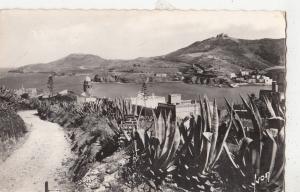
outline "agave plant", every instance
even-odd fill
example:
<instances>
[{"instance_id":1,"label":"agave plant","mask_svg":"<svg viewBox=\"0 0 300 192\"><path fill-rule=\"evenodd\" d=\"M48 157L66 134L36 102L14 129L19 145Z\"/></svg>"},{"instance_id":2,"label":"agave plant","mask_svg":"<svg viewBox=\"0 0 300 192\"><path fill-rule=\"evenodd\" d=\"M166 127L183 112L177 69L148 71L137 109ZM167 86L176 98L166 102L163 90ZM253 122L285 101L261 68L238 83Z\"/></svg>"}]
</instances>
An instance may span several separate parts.
<instances>
[{"instance_id":1,"label":"agave plant","mask_svg":"<svg viewBox=\"0 0 300 192\"><path fill-rule=\"evenodd\" d=\"M124 116L127 115L133 115L136 111L136 110L133 106L130 100L128 100L120 98L115 98L114 102L116 106L117 110L117 114L116 115L120 118L124 119Z\"/></svg>"},{"instance_id":2,"label":"agave plant","mask_svg":"<svg viewBox=\"0 0 300 192\"><path fill-rule=\"evenodd\" d=\"M172 173L175 169L175 158L176 152L179 146L180 140L180 134L178 129L176 126L176 122L171 120L172 112L169 112L168 115L162 115L165 113L160 112L158 118L153 111L153 119L154 127L152 131L150 131L150 128L144 129L138 126L135 135L136 146L135 149L137 155L138 155L141 167L141 172L148 178L148 182L152 187L157 188L163 182L166 177Z\"/></svg>"},{"instance_id":3,"label":"agave plant","mask_svg":"<svg viewBox=\"0 0 300 192\"><path fill-rule=\"evenodd\" d=\"M240 118L235 113L234 124L237 129L244 130L244 136L239 141L239 150L237 154L226 153L238 173L238 178L244 191L282 191L283 186L284 162L284 124L283 113L281 109L275 112L270 101L265 98L264 100L270 115L266 120L262 119L258 109L251 98L249 103L242 98L243 103L251 120L253 127L253 134L247 134ZM229 107L230 112L234 110Z\"/></svg>"},{"instance_id":4,"label":"agave plant","mask_svg":"<svg viewBox=\"0 0 300 192\"><path fill-rule=\"evenodd\" d=\"M223 149L228 150L225 142L232 124L230 120L227 126L223 127L226 130L221 130L226 134L220 135L219 132L219 120L216 100L214 100L212 112L210 109L209 101L206 96L203 103L200 99L200 114L195 117L193 115L187 122L187 119L182 122L179 126L183 141L182 140L183 145L179 152L179 159L177 163L177 169L175 178L180 185L190 190L203 191L209 191L216 187L219 182L218 178L214 170L216 163L220 157Z\"/></svg>"}]
</instances>

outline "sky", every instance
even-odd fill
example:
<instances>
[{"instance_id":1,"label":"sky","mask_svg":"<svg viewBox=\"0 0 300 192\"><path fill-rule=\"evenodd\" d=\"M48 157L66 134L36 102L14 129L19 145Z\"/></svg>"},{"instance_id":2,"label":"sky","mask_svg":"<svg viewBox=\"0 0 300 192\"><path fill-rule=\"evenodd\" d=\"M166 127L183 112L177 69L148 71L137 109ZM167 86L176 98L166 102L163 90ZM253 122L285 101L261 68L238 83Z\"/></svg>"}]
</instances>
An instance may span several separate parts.
<instances>
[{"instance_id":1,"label":"sky","mask_svg":"<svg viewBox=\"0 0 300 192\"><path fill-rule=\"evenodd\" d=\"M163 55L186 46L196 41L200 41L210 37L215 36L220 33L225 33L232 37L247 39L274 38L285 38L285 20L283 12L259 11L158 11L137 10L133 11L101 10L91 10L87 11L81 10L2 10L0 14L0 67L6 67L11 68L34 63L47 63L74 53L94 54L107 59L132 59L138 57L145 57Z\"/></svg>"}]
</instances>

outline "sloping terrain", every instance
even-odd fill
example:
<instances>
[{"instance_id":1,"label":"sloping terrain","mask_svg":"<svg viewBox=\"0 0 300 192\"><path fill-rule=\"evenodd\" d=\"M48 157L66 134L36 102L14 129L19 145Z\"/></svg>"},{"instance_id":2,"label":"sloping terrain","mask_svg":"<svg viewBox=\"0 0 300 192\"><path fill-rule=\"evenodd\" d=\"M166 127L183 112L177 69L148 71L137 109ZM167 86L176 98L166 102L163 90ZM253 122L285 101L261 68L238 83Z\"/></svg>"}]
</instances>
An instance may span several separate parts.
<instances>
[{"instance_id":1,"label":"sloping terrain","mask_svg":"<svg viewBox=\"0 0 300 192\"><path fill-rule=\"evenodd\" d=\"M181 62L195 65L200 68L206 71L218 71L226 73L231 72L237 72L240 68L249 69L257 69L259 70L278 65L284 65L285 61L285 39L272 39L250 40L237 39L226 36L221 36L210 38L203 41L198 41L186 47L166 55L162 59L169 61Z\"/></svg>"},{"instance_id":2,"label":"sloping terrain","mask_svg":"<svg viewBox=\"0 0 300 192\"><path fill-rule=\"evenodd\" d=\"M15 70L17 72L25 72L23 73L30 72L79 72L77 71L86 72L84 71L90 72L91 70L92 69L105 65L106 61L106 60L98 56L89 54L71 54L63 58L52 62L46 63L41 63L23 66Z\"/></svg>"},{"instance_id":3,"label":"sloping terrain","mask_svg":"<svg viewBox=\"0 0 300 192\"><path fill-rule=\"evenodd\" d=\"M223 34L202 41L198 41L186 47L162 56L143 58L138 58L131 60L107 60L95 55L85 54L72 54L59 60L44 64L36 64L24 66L12 71L19 72L25 73L28 72L47 72L70 73L98 73L102 71L133 73L163 72L168 73L175 73L179 71L186 71L195 66L205 71L210 71L219 75L229 74L231 72L236 72L242 69L261 70L266 68L285 64L285 39L268 39L252 40L236 39Z\"/></svg>"}]
</instances>

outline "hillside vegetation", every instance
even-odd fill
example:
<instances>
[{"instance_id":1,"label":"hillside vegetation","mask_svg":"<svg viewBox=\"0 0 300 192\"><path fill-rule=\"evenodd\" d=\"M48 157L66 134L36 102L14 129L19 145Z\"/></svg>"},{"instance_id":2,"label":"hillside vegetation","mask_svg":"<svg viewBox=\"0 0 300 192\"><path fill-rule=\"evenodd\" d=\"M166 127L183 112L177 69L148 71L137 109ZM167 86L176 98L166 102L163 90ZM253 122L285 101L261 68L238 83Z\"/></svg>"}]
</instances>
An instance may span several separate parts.
<instances>
[{"instance_id":1,"label":"hillside vegetation","mask_svg":"<svg viewBox=\"0 0 300 192\"><path fill-rule=\"evenodd\" d=\"M14 147L25 134L27 131L26 125L22 119L18 114L17 111L22 110L34 109L37 101L34 99L24 99L16 95L13 90L2 87L0 87L0 161L5 160L12 151Z\"/></svg>"},{"instance_id":2,"label":"hillside vegetation","mask_svg":"<svg viewBox=\"0 0 300 192\"><path fill-rule=\"evenodd\" d=\"M14 146L19 140L21 138L22 138L27 131L24 121L21 118L15 111L8 108L4 108L1 104L1 100L0 103L0 162L5 160L7 157L11 152Z\"/></svg>"},{"instance_id":3,"label":"hillside vegetation","mask_svg":"<svg viewBox=\"0 0 300 192\"><path fill-rule=\"evenodd\" d=\"M18 114L14 111L10 109L5 109L0 106L0 153L1 161L5 160L13 148L14 145L18 142L21 137L23 137L26 132L26 127L24 122Z\"/></svg>"}]
</instances>

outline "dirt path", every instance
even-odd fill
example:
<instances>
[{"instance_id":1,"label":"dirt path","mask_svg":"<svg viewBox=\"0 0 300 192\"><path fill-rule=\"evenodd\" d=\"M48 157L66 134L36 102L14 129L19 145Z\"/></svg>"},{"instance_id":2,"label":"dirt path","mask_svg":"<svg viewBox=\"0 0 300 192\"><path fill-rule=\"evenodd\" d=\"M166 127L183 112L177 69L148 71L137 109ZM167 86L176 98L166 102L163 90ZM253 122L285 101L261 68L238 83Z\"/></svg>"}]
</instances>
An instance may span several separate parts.
<instances>
[{"instance_id":1,"label":"dirt path","mask_svg":"<svg viewBox=\"0 0 300 192\"><path fill-rule=\"evenodd\" d=\"M22 117L26 124L30 125L29 130L30 132L28 138L22 146L18 149L0 165L0 192L44 192L44 181L49 181L50 189L59 189L64 192L69 190L61 188L65 181L62 181L62 174L66 169L62 164L71 156L70 147L64 136L64 131L59 125L39 119L39 117L34 115L37 111L26 111L18 113Z\"/></svg>"}]
</instances>

